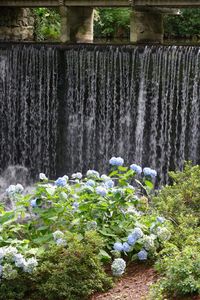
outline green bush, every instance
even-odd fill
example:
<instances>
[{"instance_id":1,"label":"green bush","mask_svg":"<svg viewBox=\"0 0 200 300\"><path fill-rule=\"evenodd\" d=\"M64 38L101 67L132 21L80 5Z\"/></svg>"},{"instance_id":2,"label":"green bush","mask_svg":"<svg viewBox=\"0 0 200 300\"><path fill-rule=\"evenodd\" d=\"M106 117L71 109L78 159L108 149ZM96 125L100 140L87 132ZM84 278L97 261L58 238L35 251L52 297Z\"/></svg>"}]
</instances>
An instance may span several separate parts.
<instances>
[{"instance_id":1,"label":"green bush","mask_svg":"<svg viewBox=\"0 0 200 300\"><path fill-rule=\"evenodd\" d=\"M177 296L182 296L196 294L200 294L200 256L199 247L191 247L189 246L180 251L175 250L170 256L169 253L156 263L156 269L161 272L163 277L154 285L151 294L152 299L166 299L170 299Z\"/></svg>"},{"instance_id":2,"label":"green bush","mask_svg":"<svg viewBox=\"0 0 200 300\"><path fill-rule=\"evenodd\" d=\"M170 175L173 180L173 185L164 187L152 201L152 205L158 212L162 212L165 217L172 220L173 227L174 227L172 236L170 242L166 243L164 249L160 251L159 258L156 263L156 269L160 272L162 277L157 283L153 285L148 299L154 299L158 300L169 299L173 299L174 296L178 296L182 297L186 295L200 294L200 221L200 166L190 166L192 165L187 163L183 172L171 172Z\"/></svg>"},{"instance_id":3,"label":"green bush","mask_svg":"<svg viewBox=\"0 0 200 300\"><path fill-rule=\"evenodd\" d=\"M105 273L99 259L98 255L102 245L102 241L95 232L87 232L85 236L80 240L79 236L68 235L67 247L59 246L51 246L41 253L38 257L39 267L31 274L22 272L12 279L2 279L0 285L0 299L4 300L7 299L11 300L20 299L56 300L71 300L88 299L89 295L96 291L103 291L111 287L112 283L111 279Z\"/></svg>"},{"instance_id":4,"label":"green bush","mask_svg":"<svg viewBox=\"0 0 200 300\"><path fill-rule=\"evenodd\" d=\"M183 219L186 217L191 217L187 219L189 222L193 222L192 218L197 218L194 223L196 227L196 222L200 222L200 197L199 199L200 191L200 166L196 166L192 167L191 164L186 164L183 172L170 172L170 176L173 181L173 185L164 187L153 200L153 204L154 208L160 212L165 216L174 220L178 224L182 223Z\"/></svg>"}]
</instances>

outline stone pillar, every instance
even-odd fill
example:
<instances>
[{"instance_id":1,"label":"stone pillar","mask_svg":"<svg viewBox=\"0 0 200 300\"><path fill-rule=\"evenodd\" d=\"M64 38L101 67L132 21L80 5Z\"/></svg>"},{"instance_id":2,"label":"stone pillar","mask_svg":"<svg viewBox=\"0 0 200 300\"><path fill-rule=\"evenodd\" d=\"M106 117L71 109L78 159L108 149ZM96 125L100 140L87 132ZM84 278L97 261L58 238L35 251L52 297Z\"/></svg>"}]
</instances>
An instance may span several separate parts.
<instances>
[{"instance_id":1,"label":"stone pillar","mask_svg":"<svg viewBox=\"0 0 200 300\"><path fill-rule=\"evenodd\" d=\"M93 29L94 13L94 9L91 7L72 7L68 8L62 7L60 8L61 16L61 42L66 42L85 43L89 43L93 42Z\"/></svg>"},{"instance_id":2,"label":"stone pillar","mask_svg":"<svg viewBox=\"0 0 200 300\"><path fill-rule=\"evenodd\" d=\"M34 18L32 14L30 9L26 8L13 8L1 7L0 10L0 40L7 41L24 41L33 40L34 38Z\"/></svg>"},{"instance_id":3,"label":"stone pillar","mask_svg":"<svg viewBox=\"0 0 200 300\"><path fill-rule=\"evenodd\" d=\"M61 33L60 40L62 43L66 43L66 42L70 41L70 32L69 21L68 12L68 8L64 6L61 6L60 8L61 24Z\"/></svg>"},{"instance_id":4,"label":"stone pillar","mask_svg":"<svg viewBox=\"0 0 200 300\"><path fill-rule=\"evenodd\" d=\"M130 41L134 43L162 43L163 41L164 32L163 25L163 14L158 11L134 11L134 9L131 13L130 34Z\"/></svg>"}]
</instances>

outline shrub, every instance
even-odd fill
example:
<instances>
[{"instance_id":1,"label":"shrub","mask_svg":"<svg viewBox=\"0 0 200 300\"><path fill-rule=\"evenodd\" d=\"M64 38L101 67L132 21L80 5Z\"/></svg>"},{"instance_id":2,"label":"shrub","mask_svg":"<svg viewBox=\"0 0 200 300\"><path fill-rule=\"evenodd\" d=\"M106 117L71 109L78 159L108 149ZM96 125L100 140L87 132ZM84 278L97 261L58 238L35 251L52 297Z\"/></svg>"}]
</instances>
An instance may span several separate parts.
<instances>
[{"instance_id":1,"label":"shrub","mask_svg":"<svg viewBox=\"0 0 200 300\"><path fill-rule=\"evenodd\" d=\"M69 234L67 240L67 247L52 245L40 254L38 258L39 265L35 271L31 274L19 273L13 278L2 279L0 286L0 299L31 299L49 299L68 300L88 299L89 295L96 291L102 291L111 287L111 280L104 271L99 259L98 255L102 245L102 241L96 233L92 232L87 232L85 236L80 241L80 237Z\"/></svg>"},{"instance_id":2,"label":"shrub","mask_svg":"<svg viewBox=\"0 0 200 300\"><path fill-rule=\"evenodd\" d=\"M173 185L164 187L158 194L157 196L153 198L153 206L165 216L172 219L179 224L182 222L182 219L190 214L194 217L198 217L198 222L200 222L199 215L200 217L200 207L199 203L200 199L199 200L200 190L200 166L196 166L192 167L191 164L186 164L183 172L170 172L170 176L173 181Z\"/></svg>"},{"instance_id":3,"label":"shrub","mask_svg":"<svg viewBox=\"0 0 200 300\"><path fill-rule=\"evenodd\" d=\"M164 275L153 287L150 298L155 297L151 299L165 299L166 296L168 300L171 297L196 294L200 294L200 256L199 247L193 247L187 246L182 251L178 252L176 248L170 256L169 253L156 263L156 269Z\"/></svg>"}]
</instances>

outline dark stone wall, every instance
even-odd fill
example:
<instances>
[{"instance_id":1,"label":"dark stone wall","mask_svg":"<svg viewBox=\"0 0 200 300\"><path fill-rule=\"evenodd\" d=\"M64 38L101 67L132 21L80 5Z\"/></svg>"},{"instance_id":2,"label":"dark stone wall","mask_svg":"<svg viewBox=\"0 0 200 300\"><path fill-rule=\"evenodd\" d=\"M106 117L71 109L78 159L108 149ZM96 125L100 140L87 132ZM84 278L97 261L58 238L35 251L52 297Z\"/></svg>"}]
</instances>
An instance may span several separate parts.
<instances>
[{"instance_id":1,"label":"dark stone wall","mask_svg":"<svg viewBox=\"0 0 200 300\"><path fill-rule=\"evenodd\" d=\"M26 41L33 40L34 32L34 18L32 14L30 9L26 8L13 8L1 7L0 10L0 40L7 41Z\"/></svg>"}]
</instances>

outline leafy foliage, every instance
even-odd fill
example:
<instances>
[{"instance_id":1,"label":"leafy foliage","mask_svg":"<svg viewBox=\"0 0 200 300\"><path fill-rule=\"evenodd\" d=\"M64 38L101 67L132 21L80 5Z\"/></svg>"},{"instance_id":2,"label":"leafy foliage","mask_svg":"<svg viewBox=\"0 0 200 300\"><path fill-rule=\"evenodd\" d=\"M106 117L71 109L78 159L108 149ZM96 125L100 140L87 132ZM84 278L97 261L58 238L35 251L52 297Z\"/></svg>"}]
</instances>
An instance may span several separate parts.
<instances>
[{"instance_id":1,"label":"leafy foliage","mask_svg":"<svg viewBox=\"0 0 200 300\"><path fill-rule=\"evenodd\" d=\"M194 35L199 36L200 32L200 9L196 8L194 9L182 9L181 11L181 15L175 16L171 15L165 16L164 22L165 34L170 37L190 37Z\"/></svg>"},{"instance_id":2,"label":"leafy foliage","mask_svg":"<svg viewBox=\"0 0 200 300\"><path fill-rule=\"evenodd\" d=\"M40 41L49 40L59 40L60 32L60 17L59 12L55 9L41 8L37 8L32 11L34 11L35 19L35 34L36 40Z\"/></svg>"}]
</instances>

